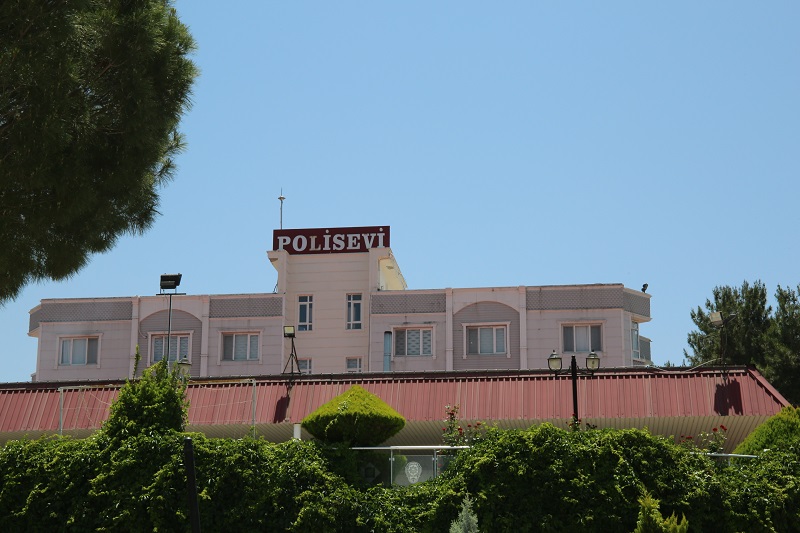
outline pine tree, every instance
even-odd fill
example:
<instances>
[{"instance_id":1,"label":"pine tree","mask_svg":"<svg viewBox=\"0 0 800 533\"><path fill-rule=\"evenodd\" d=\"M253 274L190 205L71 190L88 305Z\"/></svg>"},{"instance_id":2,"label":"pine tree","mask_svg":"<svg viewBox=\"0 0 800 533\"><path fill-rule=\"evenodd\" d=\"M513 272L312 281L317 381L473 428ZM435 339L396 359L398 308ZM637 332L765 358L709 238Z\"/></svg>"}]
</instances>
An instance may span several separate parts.
<instances>
[{"instance_id":1,"label":"pine tree","mask_svg":"<svg viewBox=\"0 0 800 533\"><path fill-rule=\"evenodd\" d=\"M466 495L462 502L461 510L458 516L451 524L450 529L450 533L478 533L478 520L472 508L472 502L468 495Z\"/></svg>"},{"instance_id":2,"label":"pine tree","mask_svg":"<svg viewBox=\"0 0 800 533\"><path fill-rule=\"evenodd\" d=\"M15 297L24 285L38 280L67 278L85 265L92 253L108 251L121 234L145 232L157 214L159 188L173 175L173 156L183 147L178 128L179 118L188 106L191 85L196 75L196 67L188 57L194 48L194 41L172 7L172 0L5 0L0 3L0 251L0 304Z\"/></svg>"}]
</instances>

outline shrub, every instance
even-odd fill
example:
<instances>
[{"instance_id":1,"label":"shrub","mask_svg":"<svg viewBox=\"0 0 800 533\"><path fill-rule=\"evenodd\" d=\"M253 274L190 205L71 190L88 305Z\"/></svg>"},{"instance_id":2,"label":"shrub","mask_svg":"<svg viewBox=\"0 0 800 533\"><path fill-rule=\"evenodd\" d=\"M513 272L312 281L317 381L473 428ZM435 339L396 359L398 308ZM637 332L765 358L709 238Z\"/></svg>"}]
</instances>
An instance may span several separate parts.
<instances>
[{"instance_id":1,"label":"shrub","mask_svg":"<svg viewBox=\"0 0 800 533\"><path fill-rule=\"evenodd\" d=\"M316 438L328 443L345 443L355 446L374 446L382 443L401 430L405 424L405 419L379 398L355 384L344 393L321 406L302 421L302 426Z\"/></svg>"},{"instance_id":2,"label":"shrub","mask_svg":"<svg viewBox=\"0 0 800 533\"><path fill-rule=\"evenodd\" d=\"M725 521L720 529L725 531L770 532L781 532L800 531L800 454L800 448L791 448L784 451L773 450L761 452L758 458L737 460L729 465L720 472L720 478L724 491L722 500Z\"/></svg>"},{"instance_id":3,"label":"shrub","mask_svg":"<svg viewBox=\"0 0 800 533\"><path fill-rule=\"evenodd\" d=\"M442 476L461 476L466 491L475 496L475 508L483 530L510 531L567 531L630 532L635 526L639 508L637 501L644 488L660 499L667 513L685 514L695 531L715 530L714 523L718 513L720 491L712 461L704 456L675 445L672 440L652 435L642 430L595 430L572 432L544 424L524 431L488 431L486 440L460 454Z\"/></svg>"},{"instance_id":4,"label":"shrub","mask_svg":"<svg viewBox=\"0 0 800 533\"><path fill-rule=\"evenodd\" d=\"M118 397L111 407L109 417L103 425L102 431L104 435L113 441L120 441L140 434L163 433L183 430L187 417L188 402L185 397L186 384L177 366L170 372L165 359L145 370L142 378L130 380L121 388Z\"/></svg>"},{"instance_id":5,"label":"shrub","mask_svg":"<svg viewBox=\"0 0 800 533\"><path fill-rule=\"evenodd\" d=\"M665 520L659 510L659 502L646 492L639 500L640 508L638 520L634 533L688 533L688 522L683 516L680 523L674 513L669 518Z\"/></svg>"},{"instance_id":6,"label":"shrub","mask_svg":"<svg viewBox=\"0 0 800 533\"><path fill-rule=\"evenodd\" d=\"M772 450L787 450L792 447L800 450L800 408L795 408L790 406L783 409L760 425L737 446L733 453L758 455L767 449Z\"/></svg>"},{"instance_id":7,"label":"shrub","mask_svg":"<svg viewBox=\"0 0 800 533\"><path fill-rule=\"evenodd\" d=\"M461 510L458 516L451 524L450 529L450 533L478 533L478 520L472 508L472 503L468 495L463 499Z\"/></svg>"}]
</instances>

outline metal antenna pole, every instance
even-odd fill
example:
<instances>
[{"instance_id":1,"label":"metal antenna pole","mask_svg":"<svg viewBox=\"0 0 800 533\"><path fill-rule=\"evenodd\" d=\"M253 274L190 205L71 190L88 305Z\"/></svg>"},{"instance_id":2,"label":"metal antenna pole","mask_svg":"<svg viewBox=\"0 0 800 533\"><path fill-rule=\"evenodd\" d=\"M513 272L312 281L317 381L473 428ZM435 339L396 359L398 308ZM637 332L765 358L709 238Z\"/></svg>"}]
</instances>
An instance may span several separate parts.
<instances>
[{"instance_id":1,"label":"metal antenna pole","mask_svg":"<svg viewBox=\"0 0 800 533\"><path fill-rule=\"evenodd\" d=\"M283 227L282 219L283 205L285 198L282 193L282 189L281 188L281 193L279 197L278 198L280 202L280 229L284 228Z\"/></svg>"}]
</instances>

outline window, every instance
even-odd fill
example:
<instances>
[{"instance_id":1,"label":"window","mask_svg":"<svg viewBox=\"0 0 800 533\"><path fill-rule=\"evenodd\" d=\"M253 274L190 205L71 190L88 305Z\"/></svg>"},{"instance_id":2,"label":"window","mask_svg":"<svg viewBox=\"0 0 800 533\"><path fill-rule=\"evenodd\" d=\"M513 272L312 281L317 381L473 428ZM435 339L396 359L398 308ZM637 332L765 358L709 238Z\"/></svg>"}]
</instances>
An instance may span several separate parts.
<instances>
[{"instance_id":1,"label":"window","mask_svg":"<svg viewBox=\"0 0 800 533\"><path fill-rule=\"evenodd\" d=\"M638 360L641 356L640 351L639 328L639 324L632 321L631 328L631 335L632 357Z\"/></svg>"},{"instance_id":2,"label":"window","mask_svg":"<svg viewBox=\"0 0 800 533\"><path fill-rule=\"evenodd\" d=\"M172 334L170 337L169 354L169 362L173 362L185 358L189 358L189 335L185 334ZM166 341L167 335L156 335L152 337L152 359L154 363L162 360L167 352L166 347Z\"/></svg>"},{"instance_id":3,"label":"window","mask_svg":"<svg viewBox=\"0 0 800 533\"><path fill-rule=\"evenodd\" d=\"M254 360L258 360L259 356L259 335L251 333L239 333L235 334L223 334L223 360L237 361Z\"/></svg>"},{"instance_id":4,"label":"window","mask_svg":"<svg viewBox=\"0 0 800 533\"><path fill-rule=\"evenodd\" d=\"M312 374L312 359L298 359L297 361L298 365L298 369L301 374Z\"/></svg>"},{"instance_id":5,"label":"window","mask_svg":"<svg viewBox=\"0 0 800 533\"><path fill-rule=\"evenodd\" d=\"M564 352L579 352L602 351L601 332L601 325L570 325L568 326L563 326L563 336Z\"/></svg>"},{"instance_id":6,"label":"window","mask_svg":"<svg viewBox=\"0 0 800 533\"><path fill-rule=\"evenodd\" d=\"M347 294L347 312L346 329L351 330L358 330L362 329L362 294Z\"/></svg>"},{"instance_id":7,"label":"window","mask_svg":"<svg viewBox=\"0 0 800 533\"><path fill-rule=\"evenodd\" d=\"M98 360L98 353L99 337L80 337L78 338L66 338L61 340L61 350L59 362L60 365L78 365L97 364Z\"/></svg>"},{"instance_id":8,"label":"window","mask_svg":"<svg viewBox=\"0 0 800 533\"><path fill-rule=\"evenodd\" d=\"M487 355L506 354L506 334L507 326L469 326L466 328L467 334L467 355Z\"/></svg>"},{"instance_id":9,"label":"window","mask_svg":"<svg viewBox=\"0 0 800 533\"><path fill-rule=\"evenodd\" d=\"M346 373L362 373L362 358L346 358Z\"/></svg>"},{"instance_id":10,"label":"window","mask_svg":"<svg viewBox=\"0 0 800 533\"><path fill-rule=\"evenodd\" d=\"M298 331L312 331L312 319L313 297L309 295L305 295L303 296L299 296L299 306L298 325L297 327Z\"/></svg>"},{"instance_id":11,"label":"window","mask_svg":"<svg viewBox=\"0 0 800 533\"><path fill-rule=\"evenodd\" d=\"M432 329L401 329L395 330L395 356L428 356L432 355Z\"/></svg>"}]
</instances>

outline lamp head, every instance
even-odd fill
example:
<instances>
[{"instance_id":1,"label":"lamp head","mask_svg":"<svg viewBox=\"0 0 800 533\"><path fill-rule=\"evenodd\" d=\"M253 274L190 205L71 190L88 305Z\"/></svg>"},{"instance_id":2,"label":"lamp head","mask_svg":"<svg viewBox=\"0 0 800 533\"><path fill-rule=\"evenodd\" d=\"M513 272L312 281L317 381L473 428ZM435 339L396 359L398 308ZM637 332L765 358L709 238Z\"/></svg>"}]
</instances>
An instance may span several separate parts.
<instances>
[{"instance_id":1,"label":"lamp head","mask_svg":"<svg viewBox=\"0 0 800 533\"><path fill-rule=\"evenodd\" d=\"M600 359L594 351L591 351L586 359L586 368L591 372L598 370L600 366Z\"/></svg>"},{"instance_id":2,"label":"lamp head","mask_svg":"<svg viewBox=\"0 0 800 533\"><path fill-rule=\"evenodd\" d=\"M293 326L284 326L283 330L284 330L283 334L284 338L294 338L295 336L295 327Z\"/></svg>"},{"instance_id":3,"label":"lamp head","mask_svg":"<svg viewBox=\"0 0 800 533\"><path fill-rule=\"evenodd\" d=\"M160 286L161 290L175 290L180 285L182 274L165 274L161 275L160 282Z\"/></svg>"},{"instance_id":4,"label":"lamp head","mask_svg":"<svg viewBox=\"0 0 800 533\"><path fill-rule=\"evenodd\" d=\"M549 369L554 372L559 372L562 368L562 360L561 355L560 357L554 349L547 360Z\"/></svg>"}]
</instances>

